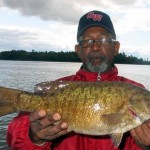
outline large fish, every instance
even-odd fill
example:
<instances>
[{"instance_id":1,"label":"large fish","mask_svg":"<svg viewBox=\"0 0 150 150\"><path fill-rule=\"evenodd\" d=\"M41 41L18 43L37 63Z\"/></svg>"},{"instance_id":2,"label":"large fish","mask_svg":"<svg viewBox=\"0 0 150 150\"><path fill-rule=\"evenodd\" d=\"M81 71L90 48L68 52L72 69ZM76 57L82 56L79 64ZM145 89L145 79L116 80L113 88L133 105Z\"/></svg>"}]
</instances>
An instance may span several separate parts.
<instances>
[{"instance_id":1,"label":"large fish","mask_svg":"<svg viewBox=\"0 0 150 150\"><path fill-rule=\"evenodd\" d=\"M140 125L149 119L150 119L150 92L145 89L128 83L122 82L73 82L57 81L55 82L48 82L37 84L35 89L35 93L31 93L23 91L8 88L0 87L0 116L13 112L24 110L25 111L31 111L41 109L45 109L49 113L59 112L62 116L62 119L69 123L69 129L74 131L78 133L93 135L105 135L109 134L113 141L115 147L119 146L122 138L123 133L128 131Z\"/></svg>"}]
</instances>

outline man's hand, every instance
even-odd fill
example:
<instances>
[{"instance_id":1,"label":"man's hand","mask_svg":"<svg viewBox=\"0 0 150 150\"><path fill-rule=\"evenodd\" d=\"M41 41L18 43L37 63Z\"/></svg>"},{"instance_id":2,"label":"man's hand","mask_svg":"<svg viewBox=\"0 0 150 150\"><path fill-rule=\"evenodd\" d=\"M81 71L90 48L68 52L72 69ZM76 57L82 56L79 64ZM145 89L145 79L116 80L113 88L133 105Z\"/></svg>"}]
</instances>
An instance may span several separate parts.
<instances>
[{"instance_id":1,"label":"man's hand","mask_svg":"<svg viewBox=\"0 0 150 150\"><path fill-rule=\"evenodd\" d=\"M142 146L149 146L150 149L150 120L148 120L148 121L144 123L140 126L130 131L131 136L135 139L136 142L137 140L137 144L138 143Z\"/></svg>"},{"instance_id":2,"label":"man's hand","mask_svg":"<svg viewBox=\"0 0 150 150\"><path fill-rule=\"evenodd\" d=\"M62 122L61 119L61 115L59 113L55 113L51 115L46 115L46 111L42 110L40 111L35 111L30 114L29 117L30 122L31 122L29 135L32 141L36 144L42 144L47 141L51 141L56 138L61 136L69 132L68 130L67 132L68 124L66 122Z\"/></svg>"}]
</instances>

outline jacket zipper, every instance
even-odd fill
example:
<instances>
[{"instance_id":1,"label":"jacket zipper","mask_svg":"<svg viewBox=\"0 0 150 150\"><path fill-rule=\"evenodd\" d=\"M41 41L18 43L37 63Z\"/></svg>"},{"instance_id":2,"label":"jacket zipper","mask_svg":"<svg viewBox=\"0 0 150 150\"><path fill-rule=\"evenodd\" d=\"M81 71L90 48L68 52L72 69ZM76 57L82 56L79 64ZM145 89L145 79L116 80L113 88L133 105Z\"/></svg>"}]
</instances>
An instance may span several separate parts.
<instances>
[{"instance_id":1,"label":"jacket zipper","mask_svg":"<svg viewBox=\"0 0 150 150\"><path fill-rule=\"evenodd\" d=\"M98 72L97 81L100 81L101 80L100 73L101 72Z\"/></svg>"}]
</instances>

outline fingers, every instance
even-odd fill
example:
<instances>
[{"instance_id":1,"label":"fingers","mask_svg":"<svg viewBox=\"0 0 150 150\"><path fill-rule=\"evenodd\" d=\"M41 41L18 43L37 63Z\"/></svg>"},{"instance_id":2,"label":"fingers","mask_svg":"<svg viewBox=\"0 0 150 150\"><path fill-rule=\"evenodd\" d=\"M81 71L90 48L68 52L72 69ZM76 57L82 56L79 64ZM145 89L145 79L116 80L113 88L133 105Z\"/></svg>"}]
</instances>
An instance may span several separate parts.
<instances>
[{"instance_id":1,"label":"fingers","mask_svg":"<svg viewBox=\"0 0 150 150\"><path fill-rule=\"evenodd\" d=\"M40 111L35 111L31 113L30 112L29 118L30 122L32 122L37 121L37 120L42 118L46 116L46 111L42 110L38 110Z\"/></svg>"},{"instance_id":2,"label":"fingers","mask_svg":"<svg viewBox=\"0 0 150 150\"><path fill-rule=\"evenodd\" d=\"M143 130L143 135L138 135L140 138L141 143L144 145L150 145L150 129L147 125L147 123L144 123L141 127ZM140 133L139 132L139 134L140 134Z\"/></svg>"},{"instance_id":3,"label":"fingers","mask_svg":"<svg viewBox=\"0 0 150 150\"><path fill-rule=\"evenodd\" d=\"M130 131L131 136L137 141L139 142L137 143L139 143L146 146L146 145L150 145L150 129L148 125L149 123L150 122L146 123L148 122L145 123L138 127Z\"/></svg>"},{"instance_id":4,"label":"fingers","mask_svg":"<svg viewBox=\"0 0 150 150\"><path fill-rule=\"evenodd\" d=\"M134 129L130 131L130 133L133 138L136 142L141 143L141 141L139 137L137 131L138 133L139 128L137 129L136 127L136 130Z\"/></svg>"},{"instance_id":5,"label":"fingers","mask_svg":"<svg viewBox=\"0 0 150 150\"><path fill-rule=\"evenodd\" d=\"M52 138L53 135L53 139L54 138L58 137L66 133L67 132L66 129L68 128L68 124L67 123L60 120L61 118L60 114L56 113L54 114L53 115L48 117L45 119L41 120L42 124L41 122L42 126L44 122L45 123L44 126L45 128L46 126L44 133L45 131L45 135L47 136L47 139Z\"/></svg>"},{"instance_id":6,"label":"fingers","mask_svg":"<svg viewBox=\"0 0 150 150\"><path fill-rule=\"evenodd\" d=\"M49 127L44 130L46 131L44 131L46 136L45 139L47 140L51 140L61 136L69 132L67 130L68 124L65 122L61 122L58 124L53 126L49 126Z\"/></svg>"},{"instance_id":7,"label":"fingers","mask_svg":"<svg viewBox=\"0 0 150 150\"><path fill-rule=\"evenodd\" d=\"M150 130L150 121L149 119L146 123L147 126Z\"/></svg>"},{"instance_id":8,"label":"fingers","mask_svg":"<svg viewBox=\"0 0 150 150\"><path fill-rule=\"evenodd\" d=\"M47 116L41 120L40 121L40 125L44 127L44 128L49 126L50 125L55 126L53 125L58 124L61 118L60 114L58 113L54 113L54 114Z\"/></svg>"},{"instance_id":9,"label":"fingers","mask_svg":"<svg viewBox=\"0 0 150 150\"><path fill-rule=\"evenodd\" d=\"M46 115L46 112L42 110L40 111L36 111L30 114L29 119L31 121L30 130L30 136L32 141L47 140L45 141L49 140L49 141L54 139L67 133L68 133L67 128L68 128L68 124L67 123L62 121L61 119L61 115L59 113L55 113L51 115Z\"/></svg>"}]
</instances>

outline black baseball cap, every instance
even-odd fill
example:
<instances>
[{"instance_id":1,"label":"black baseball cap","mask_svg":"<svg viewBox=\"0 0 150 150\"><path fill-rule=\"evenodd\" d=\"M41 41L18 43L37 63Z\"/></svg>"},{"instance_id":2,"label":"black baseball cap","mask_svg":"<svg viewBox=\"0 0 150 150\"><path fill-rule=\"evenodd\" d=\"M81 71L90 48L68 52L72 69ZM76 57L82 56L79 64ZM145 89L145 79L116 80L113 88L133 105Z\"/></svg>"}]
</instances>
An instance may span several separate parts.
<instances>
[{"instance_id":1,"label":"black baseball cap","mask_svg":"<svg viewBox=\"0 0 150 150\"><path fill-rule=\"evenodd\" d=\"M114 35L114 36L116 40L116 34L111 20L109 16L105 13L100 11L94 10L92 11L91 11L87 13L80 18L78 27L77 36L77 41L79 40L79 36L86 30L91 27L97 26L101 27L105 29Z\"/></svg>"}]
</instances>

